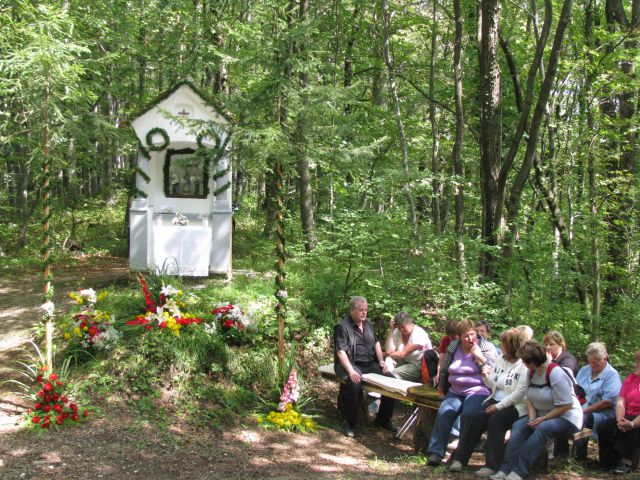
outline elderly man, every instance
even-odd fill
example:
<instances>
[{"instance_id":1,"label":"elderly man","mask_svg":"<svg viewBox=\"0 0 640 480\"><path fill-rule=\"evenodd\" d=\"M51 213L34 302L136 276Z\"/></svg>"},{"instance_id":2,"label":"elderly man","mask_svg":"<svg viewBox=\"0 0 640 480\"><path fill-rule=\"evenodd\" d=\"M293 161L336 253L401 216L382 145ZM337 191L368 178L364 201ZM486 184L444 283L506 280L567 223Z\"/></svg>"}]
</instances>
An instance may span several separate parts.
<instances>
[{"instance_id":1,"label":"elderly man","mask_svg":"<svg viewBox=\"0 0 640 480\"><path fill-rule=\"evenodd\" d=\"M415 325L412 318L408 313L401 311L394 318L390 323L390 327L386 342L385 348L387 356L385 360L388 371L392 373L394 377L404 380L422 383L421 368L422 358L425 350L433 348L429 336L425 330L420 327Z\"/></svg>"},{"instance_id":2,"label":"elderly man","mask_svg":"<svg viewBox=\"0 0 640 480\"><path fill-rule=\"evenodd\" d=\"M362 396L362 375L366 373L373 373L390 375L384 362L381 345L377 339L371 322L367 319L368 307L367 300L363 297L353 296L349 304L349 316L345 317L335 328L335 356L334 363L336 374L345 381L340 400L341 413L345 423L345 434L349 437L354 437L354 429L358 419L358 403ZM391 421L394 405L394 400L383 396L375 424L390 431L396 430Z\"/></svg>"}]
</instances>

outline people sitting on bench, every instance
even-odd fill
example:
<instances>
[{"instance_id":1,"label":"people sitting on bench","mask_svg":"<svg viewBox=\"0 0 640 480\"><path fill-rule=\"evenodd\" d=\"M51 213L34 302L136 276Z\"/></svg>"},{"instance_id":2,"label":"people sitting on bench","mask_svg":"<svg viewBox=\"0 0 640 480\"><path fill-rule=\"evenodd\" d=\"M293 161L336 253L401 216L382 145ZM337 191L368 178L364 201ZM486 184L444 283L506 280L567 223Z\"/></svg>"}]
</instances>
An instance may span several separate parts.
<instances>
[{"instance_id":1,"label":"people sitting on bench","mask_svg":"<svg viewBox=\"0 0 640 480\"><path fill-rule=\"evenodd\" d=\"M592 430L597 440L597 427L603 420L615 417L615 406L622 383L618 371L609 364L606 346L600 342L592 342L587 348L585 353L588 363L579 370L576 381L585 391L586 401L582 406L583 410L583 428L588 428ZM587 460L588 437L574 442L574 457L578 460Z\"/></svg>"},{"instance_id":2,"label":"people sitting on bench","mask_svg":"<svg viewBox=\"0 0 640 480\"><path fill-rule=\"evenodd\" d=\"M461 429L464 430L464 420L474 412L481 408L482 403L490 394L482 379L481 368L486 364L492 365L495 361L495 349L489 342L477 336L474 323L469 320L462 320L457 325L458 339L451 342L448 346L440 372L440 376L438 384L438 396L443 399L437 415L427 450L429 466L435 466L440 465L446 452L449 435L457 416L463 413Z\"/></svg>"},{"instance_id":3,"label":"people sitting on bench","mask_svg":"<svg viewBox=\"0 0 640 480\"><path fill-rule=\"evenodd\" d=\"M599 459L600 465L603 469L610 470L617 474L625 474L632 471L632 458L640 443L640 350L635 355L635 369L623 382L616 404L615 416L604 420L597 426L597 433L599 440Z\"/></svg>"},{"instance_id":4,"label":"people sitting on bench","mask_svg":"<svg viewBox=\"0 0 640 480\"><path fill-rule=\"evenodd\" d=\"M424 351L432 348L431 341L426 331L419 326L415 325L413 319L408 313L401 311L391 320L386 342L385 346L386 356L385 361L388 371L395 377L404 380L416 382L421 382L421 364Z\"/></svg>"},{"instance_id":5,"label":"people sitting on bench","mask_svg":"<svg viewBox=\"0 0 640 480\"><path fill-rule=\"evenodd\" d=\"M528 415L516 421L512 426L510 439L507 445L504 460L498 472L490 477L493 480L525 480L530 474L532 466L538 457L545 451L548 440L568 437L581 429L583 420L582 409L574 390L573 378L571 373L548 359L545 347L533 340L524 343L518 351L518 355L529 370L529 387L527 391L527 407Z\"/></svg>"},{"instance_id":6,"label":"people sitting on bench","mask_svg":"<svg viewBox=\"0 0 640 480\"><path fill-rule=\"evenodd\" d=\"M453 455L453 461L449 469L455 472L460 471L467 465L472 454L483 433L487 430L487 439L485 443L485 466L476 472L476 476L487 477L496 473L504 459L506 435L515 421L527 414L525 396L528 386L528 370L517 355L518 350L524 342L524 334L515 328L503 331L500 337L502 354L493 367L483 366L484 382L491 390L491 394L484 402L481 409L473 413L467 421L463 421L464 428L461 432L459 444Z\"/></svg>"},{"instance_id":7,"label":"people sitting on bench","mask_svg":"<svg viewBox=\"0 0 640 480\"><path fill-rule=\"evenodd\" d=\"M334 366L336 374L344 381L339 404L344 422L345 435L353 438L359 411L358 405L362 396L362 374L369 373L385 374L391 376L384 361L381 345L377 338L371 322L367 319L368 303L364 297L353 296L349 304L349 315L334 327L335 337L335 351ZM394 406L394 399L383 396L378 412L375 424L389 431L397 431L391 422Z\"/></svg>"}]
</instances>

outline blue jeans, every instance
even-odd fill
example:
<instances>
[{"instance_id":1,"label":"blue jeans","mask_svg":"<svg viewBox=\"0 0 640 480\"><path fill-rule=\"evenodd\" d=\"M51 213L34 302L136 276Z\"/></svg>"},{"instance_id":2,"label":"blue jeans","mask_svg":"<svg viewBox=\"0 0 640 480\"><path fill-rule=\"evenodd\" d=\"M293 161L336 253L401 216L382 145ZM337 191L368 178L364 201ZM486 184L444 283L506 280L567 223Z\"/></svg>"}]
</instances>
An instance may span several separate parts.
<instances>
[{"instance_id":1,"label":"blue jeans","mask_svg":"<svg viewBox=\"0 0 640 480\"><path fill-rule=\"evenodd\" d=\"M500 470L506 474L513 471L523 478L527 478L534 462L546 449L547 441L552 438L557 439L566 438L580 429L564 418L555 418L544 421L535 428L528 427L529 417L526 415L514 423L511 431L511 435Z\"/></svg>"},{"instance_id":2,"label":"blue jeans","mask_svg":"<svg viewBox=\"0 0 640 480\"><path fill-rule=\"evenodd\" d=\"M461 420L462 424L460 430L463 431L465 422L473 413L481 408L484 401L487 397L486 395L475 395L465 396L454 393L450 390L446 395L442 402L438 411L427 450L427 454L436 454L444 458L450 432L455 421L458 416L464 413Z\"/></svg>"}]
</instances>

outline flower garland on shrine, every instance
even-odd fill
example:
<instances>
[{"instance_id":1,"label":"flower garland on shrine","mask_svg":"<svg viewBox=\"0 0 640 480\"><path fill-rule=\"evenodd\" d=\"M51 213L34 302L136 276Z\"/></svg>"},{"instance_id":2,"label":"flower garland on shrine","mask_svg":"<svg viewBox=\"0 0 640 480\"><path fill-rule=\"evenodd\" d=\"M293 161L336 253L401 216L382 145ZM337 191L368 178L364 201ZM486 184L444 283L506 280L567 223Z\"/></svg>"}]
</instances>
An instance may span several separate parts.
<instances>
[{"instance_id":1,"label":"flower garland on shrine","mask_svg":"<svg viewBox=\"0 0 640 480\"><path fill-rule=\"evenodd\" d=\"M196 142L198 146L197 150L186 149L178 151L184 153L188 150L197 156L201 156L205 158L211 154L216 153L208 160L213 160L214 164L217 166L225 150L230 137L228 134L223 144L220 136L212 126L198 133L196 137ZM151 159L150 151L163 151L170 143L170 139L166 130L160 127L151 128L147 133L145 139L147 144L147 148L138 139L138 148L140 152L147 160ZM168 161L170 156L165 156L165 162L163 166L163 188L165 196L170 196L169 173L170 162ZM227 168L215 172L211 177L214 182L225 176L232 170L229 165ZM214 197L226 191L231 186L231 182L227 181L226 183L216 188L213 192ZM214 139L216 145L211 149L207 148L203 142L206 137ZM151 178L137 166L134 170L144 179L147 184ZM207 197L210 191L208 181L203 181L203 196ZM209 161L204 161L204 167L203 178L209 178ZM159 145L153 144L153 136L160 134L163 138L163 143ZM147 194L134 185L132 190L139 196L147 198Z\"/></svg>"}]
</instances>

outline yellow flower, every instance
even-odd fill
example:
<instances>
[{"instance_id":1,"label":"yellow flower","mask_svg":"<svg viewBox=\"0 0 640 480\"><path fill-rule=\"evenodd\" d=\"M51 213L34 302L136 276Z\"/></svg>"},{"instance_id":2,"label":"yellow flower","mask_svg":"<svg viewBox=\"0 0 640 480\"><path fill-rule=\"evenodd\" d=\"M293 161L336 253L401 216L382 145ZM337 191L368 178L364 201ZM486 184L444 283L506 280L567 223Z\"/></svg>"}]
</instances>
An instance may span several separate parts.
<instances>
[{"instance_id":1,"label":"yellow flower","mask_svg":"<svg viewBox=\"0 0 640 480\"><path fill-rule=\"evenodd\" d=\"M74 334L77 336L82 336L82 335L81 331L79 327L75 327L74 330Z\"/></svg>"},{"instance_id":2,"label":"yellow flower","mask_svg":"<svg viewBox=\"0 0 640 480\"><path fill-rule=\"evenodd\" d=\"M65 332L64 337L65 340L69 340L71 337L71 335L67 332Z\"/></svg>"}]
</instances>

